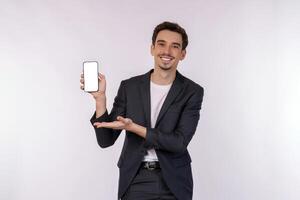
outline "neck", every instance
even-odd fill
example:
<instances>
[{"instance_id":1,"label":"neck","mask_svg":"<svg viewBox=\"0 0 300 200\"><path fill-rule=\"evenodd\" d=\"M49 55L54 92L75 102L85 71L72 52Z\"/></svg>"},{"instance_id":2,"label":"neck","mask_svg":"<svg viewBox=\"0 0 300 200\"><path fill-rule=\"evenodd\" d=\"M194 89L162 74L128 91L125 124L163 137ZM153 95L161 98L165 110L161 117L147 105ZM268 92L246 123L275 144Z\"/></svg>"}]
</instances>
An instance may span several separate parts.
<instances>
[{"instance_id":1,"label":"neck","mask_svg":"<svg viewBox=\"0 0 300 200\"><path fill-rule=\"evenodd\" d=\"M156 84L162 85L166 85L170 84L175 80L176 74L176 69L174 70L170 70L164 71L166 70L160 70L159 68L155 67L153 73L151 73L151 81L155 83Z\"/></svg>"}]
</instances>

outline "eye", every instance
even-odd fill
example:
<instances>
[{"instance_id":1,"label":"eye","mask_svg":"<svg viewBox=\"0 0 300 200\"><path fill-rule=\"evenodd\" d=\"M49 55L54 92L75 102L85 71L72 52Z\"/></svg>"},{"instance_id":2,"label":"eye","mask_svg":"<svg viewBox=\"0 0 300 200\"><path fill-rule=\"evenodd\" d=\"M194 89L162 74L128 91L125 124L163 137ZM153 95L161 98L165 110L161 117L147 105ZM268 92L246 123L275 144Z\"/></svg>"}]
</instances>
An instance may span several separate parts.
<instances>
[{"instance_id":1,"label":"eye","mask_svg":"<svg viewBox=\"0 0 300 200\"><path fill-rule=\"evenodd\" d=\"M177 45L173 45L173 48L178 49L180 47Z\"/></svg>"}]
</instances>

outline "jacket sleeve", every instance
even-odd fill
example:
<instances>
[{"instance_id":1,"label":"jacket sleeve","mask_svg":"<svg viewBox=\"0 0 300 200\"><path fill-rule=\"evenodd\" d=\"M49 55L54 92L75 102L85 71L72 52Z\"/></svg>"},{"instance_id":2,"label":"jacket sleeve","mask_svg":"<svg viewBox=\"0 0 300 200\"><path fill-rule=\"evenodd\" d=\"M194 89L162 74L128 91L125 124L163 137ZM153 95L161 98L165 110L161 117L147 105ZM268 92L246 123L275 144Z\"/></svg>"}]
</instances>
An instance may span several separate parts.
<instances>
[{"instance_id":1,"label":"jacket sleeve","mask_svg":"<svg viewBox=\"0 0 300 200\"><path fill-rule=\"evenodd\" d=\"M126 100L125 85L124 81L122 81L119 87L117 95L114 100L113 107L109 115L107 109L106 111L103 115L97 118L96 117L96 111L94 114L90 120L90 121L92 125L96 122L111 122L116 120L117 116L121 116L126 117ZM120 134L122 130L117 130L106 128L98 128L94 127L94 128L96 135L97 141L100 147L105 148L113 145Z\"/></svg>"},{"instance_id":2,"label":"jacket sleeve","mask_svg":"<svg viewBox=\"0 0 300 200\"><path fill-rule=\"evenodd\" d=\"M153 148L158 150L162 150L171 152L180 153L185 151L195 132L197 127L200 116L200 111L202 103L204 91L201 86L190 98L182 111L181 116L175 130L170 133L163 132L156 128L151 128L147 127L145 142L145 148Z\"/></svg>"}]
</instances>

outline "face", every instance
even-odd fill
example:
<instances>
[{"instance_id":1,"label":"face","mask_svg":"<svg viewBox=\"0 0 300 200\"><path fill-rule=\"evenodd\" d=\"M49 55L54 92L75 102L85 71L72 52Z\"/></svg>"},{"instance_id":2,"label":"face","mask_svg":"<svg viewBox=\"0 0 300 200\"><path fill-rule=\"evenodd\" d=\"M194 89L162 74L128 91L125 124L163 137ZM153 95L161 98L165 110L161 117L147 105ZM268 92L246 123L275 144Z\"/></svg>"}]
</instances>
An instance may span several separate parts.
<instances>
[{"instance_id":1,"label":"face","mask_svg":"<svg viewBox=\"0 0 300 200\"><path fill-rule=\"evenodd\" d=\"M155 65L155 69L157 67L163 70L175 70L180 60L183 60L186 54L186 50L182 50L182 37L179 33L167 30L163 30L158 33L158 34L154 45L151 45L151 53L154 58Z\"/></svg>"}]
</instances>

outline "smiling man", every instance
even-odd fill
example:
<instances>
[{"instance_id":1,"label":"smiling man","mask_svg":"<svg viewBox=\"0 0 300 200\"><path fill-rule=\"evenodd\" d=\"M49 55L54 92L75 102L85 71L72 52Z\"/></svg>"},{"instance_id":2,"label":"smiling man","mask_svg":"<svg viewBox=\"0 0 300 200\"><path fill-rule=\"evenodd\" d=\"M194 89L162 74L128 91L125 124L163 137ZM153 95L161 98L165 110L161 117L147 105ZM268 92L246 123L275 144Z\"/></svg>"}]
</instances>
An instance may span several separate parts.
<instances>
[{"instance_id":1,"label":"smiling man","mask_svg":"<svg viewBox=\"0 0 300 200\"><path fill-rule=\"evenodd\" d=\"M191 159L187 148L196 130L199 119L203 96L203 88L178 72L177 67L179 62L185 58L188 41L188 37L184 29L175 23L163 22L154 29L152 38L151 53L154 58L154 68L145 74L130 78L121 82L117 95L114 100L113 107L109 114L106 108L106 80L104 74L99 74L99 91L91 93L96 101L96 111L90 120L94 127L99 146L105 148L113 145L123 129L127 132L123 147L118 163L120 173L118 198L124 200L152 200L157 199L164 200L191 200L193 193L193 181L191 169ZM81 89L84 89L84 81L81 75Z\"/></svg>"}]
</instances>

